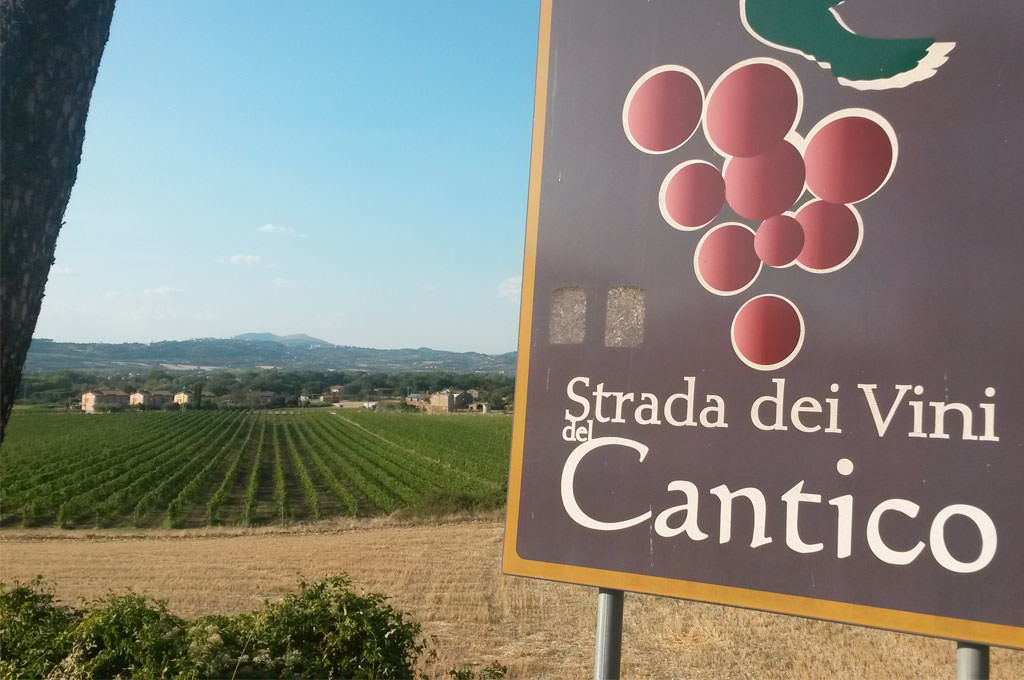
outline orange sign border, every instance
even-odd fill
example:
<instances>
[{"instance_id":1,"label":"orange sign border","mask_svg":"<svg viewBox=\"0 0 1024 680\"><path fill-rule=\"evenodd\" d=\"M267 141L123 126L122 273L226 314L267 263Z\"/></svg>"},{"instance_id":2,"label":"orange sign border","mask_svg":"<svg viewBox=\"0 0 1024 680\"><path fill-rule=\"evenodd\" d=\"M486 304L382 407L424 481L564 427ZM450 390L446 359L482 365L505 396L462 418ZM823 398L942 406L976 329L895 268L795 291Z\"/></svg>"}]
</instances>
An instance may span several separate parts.
<instances>
[{"instance_id":1,"label":"orange sign border","mask_svg":"<svg viewBox=\"0 0 1024 680\"><path fill-rule=\"evenodd\" d=\"M518 353L516 388L508 499L502 561L502 571L507 574L688 599L897 631L1013 648L1024 648L1024 628L749 589L524 559L516 551L524 447L537 248L540 198L548 92L548 82L553 0L541 0L533 127Z\"/></svg>"}]
</instances>

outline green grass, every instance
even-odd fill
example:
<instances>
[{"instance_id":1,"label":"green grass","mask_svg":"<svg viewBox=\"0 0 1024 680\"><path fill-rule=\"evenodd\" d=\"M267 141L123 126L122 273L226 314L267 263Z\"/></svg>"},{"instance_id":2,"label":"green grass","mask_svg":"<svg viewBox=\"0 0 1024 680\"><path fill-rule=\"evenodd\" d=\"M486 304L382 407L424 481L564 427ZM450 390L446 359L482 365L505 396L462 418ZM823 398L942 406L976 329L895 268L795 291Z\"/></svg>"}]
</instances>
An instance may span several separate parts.
<instances>
[{"instance_id":1,"label":"green grass","mask_svg":"<svg viewBox=\"0 0 1024 680\"><path fill-rule=\"evenodd\" d=\"M0 457L0 523L4 526L59 526L67 528L232 525L308 521L339 515L366 516L391 513L434 514L499 508L505 503L512 418L502 415L429 415L330 409L299 409L280 411L240 411L116 413L99 415L19 408L11 418Z\"/></svg>"}]
</instances>

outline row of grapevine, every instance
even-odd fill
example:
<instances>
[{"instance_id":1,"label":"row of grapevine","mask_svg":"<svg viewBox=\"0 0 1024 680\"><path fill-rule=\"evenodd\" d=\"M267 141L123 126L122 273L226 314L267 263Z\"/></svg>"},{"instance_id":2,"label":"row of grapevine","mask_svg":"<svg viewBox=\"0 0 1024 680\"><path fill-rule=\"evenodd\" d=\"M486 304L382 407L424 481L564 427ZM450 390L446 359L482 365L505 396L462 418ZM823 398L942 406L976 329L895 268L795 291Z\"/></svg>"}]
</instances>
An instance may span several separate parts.
<instances>
[{"instance_id":1,"label":"row of grapevine","mask_svg":"<svg viewBox=\"0 0 1024 680\"><path fill-rule=\"evenodd\" d=\"M116 506L119 498L132 496L131 485L140 483L140 473L159 462L168 448L174 445L176 430L164 432L164 439L148 440L132 454L112 455L109 447L90 451L88 441L80 443L78 450L81 461L94 470L92 474L75 467L70 468L64 477L31 490L31 504L22 505L22 524L28 526L55 516L59 526L73 525L79 515L91 513L98 523L112 519L110 510ZM201 439L206 428L200 428L191 436ZM97 467L95 460L102 464ZM35 517L29 517L35 511Z\"/></svg>"},{"instance_id":2,"label":"row of grapevine","mask_svg":"<svg viewBox=\"0 0 1024 680\"><path fill-rule=\"evenodd\" d=\"M164 522L165 526L172 527L180 526L184 515L194 502L201 491L210 485L223 461L231 456L237 459L246 448L255 422L252 418L240 421L227 441L221 447L217 454L206 462L199 471L189 478L187 482L168 505ZM243 440L238 444L241 433L245 428L247 420L249 425Z\"/></svg>"},{"instance_id":3,"label":"row of grapevine","mask_svg":"<svg viewBox=\"0 0 1024 680\"><path fill-rule=\"evenodd\" d=\"M235 416L237 422L232 429L224 429L211 440L198 448L190 451L186 450L179 459L183 461L170 476L165 477L139 499L132 513L132 524L138 526L149 512L169 504L179 493L183 485L199 473L208 474L208 469L216 464L218 456L211 458L210 452L219 450L222 455L227 446L220 446L233 438L245 421Z\"/></svg>"},{"instance_id":4,"label":"row of grapevine","mask_svg":"<svg viewBox=\"0 0 1024 680\"><path fill-rule=\"evenodd\" d=\"M67 427L71 414L43 414L30 412L19 416L8 428L7 437L21 435L23 456L18 457L4 456L0 461L0 470L10 482L4 486L11 492L61 476L68 467L80 465L81 460L77 453L76 445L86 442L93 447L110 448L110 443L104 440L105 429L102 422L95 419L80 420L73 429ZM146 423L139 419L128 419L122 418L118 428L122 433L125 441L133 441L139 433L160 426L155 422ZM64 426L57 428L51 427L55 419L61 421Z\"/></svg>"},{"instance_id":5,"label":"row of grapevine","mask_svg":"<svg viewBox=\"0 0 1024 680\"><path fill-rule=\"evenodd\" d=\"M379 459L404 469L437 487L446 491L479 492L493 491L499 487L498 483L484 478L412 448L406 448L348 418L341 417L340 421L344 424L344 430L351 441L357 442L362 446L375 449Z\"/></svg>"},{"instance_id":6,"label":"row of grapevine","mask_svg":"<svg viewBox=\"0 0 1024 680\"><path fill-rule=\"evenodd\" d=\"M360 446L345 436L343 431L329 427L330 420L318 419L314 423L324 432L328 442L335 447L342 459L358 470L361 477L372 485L376 485L383 489L389 497L384 511L389 512L401 505L405 505L417 500L419 495L416 490L419 481L404 473L396 473L392 466L383 463L383 459L377 455L378 451Z\"/></svg>"},{"instance_id":7,"label":"row of grapevine","mask_svg":"<svg viewBox=\"0 0 1024 680\"><path fill-rule=\"evenodd\" d=\"M385 487L366 475L358 465L354 464L348 456L325 435L318 427L316 431L308 429L310 439L317 451L321 453L326 464L333 466L337 471L336 476L347 480L353 490L364 502L358 503L358 507L365 510L365 514L372 514L376 512L388 513L394 510L397 505L396 499Z\"/></svg>"},{"instance_id":8,"label":"row of grapevine","mask_svg":"<svg viewBox=\"0 0 1024 680\"><path fill-rule=\"evenodd\" d=\"M206 503L206 523L210 525L223 523L222 511L229 492L235 484L244 456L248 453L253 431L257 423L257 419L251 419L249 429L244 442L231 456L228 467L221 482L214 493ZM261 426L258 447L262 442L262 428L265 424L265 420L260 418Z\"/></svg>"},{"instance_id":9,"label":"row of grapevine","mask_svg":"<svg viewBox=\"0 0 1024 680\"><path fill-rule=\"evenodd\" d=\"M272 433L271 439L273 446L274 459L273 478L274 495L273 496L276 509L281 524L284 524L288 515L287 508L287 492L282 454L279 440L275 432Z\"/></svg>"},{"instance_id":10,"label":"row of grapevine","mask_svg":"<svg viewBox=\"0 0 1024 680\"><path fill-rule=\"evenodd\" d=\"M132 515L140 496L180 466L182 461L187 458L192 450L200 445L226 421L226 415L201 421L200 427L183 437L164 442L153 451L147 452L128 470L88 494L92 511L101 525L117 522L119 518Z\"/></svg>"},{"instance_id":11,"label":"row of grapevine","mask_svg":"<svg viewBox=\"0 0 1024 680\"><path fill-rule=\"evenodd\" d=\"M338 415L353 423L362 426L403 448L412 450L483 479L500 482L507 475L511 440L511 421L505 415L484 415L468 417L460 415L418 415L411 417L404 414L351 411Z\"/></svg>"},{"instance_id":12,"label":"row of grapevine","mask_svg":"<svg viewBox=\"0 0 1024 680\"><path fill-rule=\"evenodd\" d=\"M167 433L174 424L167 417L149 423L130 416L122 419L119 429L121 436L114 445L104 438L104 430L86 426L81 433L69 431L60 436L46 436L46 430L29 435L29 445L21 458L13 461L10 456L2 457L5 501L15 506L23 499L40 500L55 488L63 488L59 481L68 478L87 479L104 470L106 461L118 463L132 457L134 451L167 437ZM96 450L96 455L85 459L79 454L82 449ZM98 424L96 418L82 423L90 426Z\"/></svg>"},{"instance_id":13,"label":"row of grapevine","mask_svg":"<svg viewBox=\"0 0 1024 680\"><path fill-rule=\"evenodd\" d=\"M439 498L480 499L490 508L502 502L508 453L504 450L510 419L481 416L441 417L373 413L329 408L280 411L227 411L88 415L17 410L9 428L0 465L3 480L0 504L0 526L53 524L64 527L245 525L315 520L339 514L363 516L392 512L407 506L426 507Z\"/></svg>"},{"instance_id":14,"label":"row of grapevine","mask_svg":"<svg viewBox=\"0 0 1024 680\"><path fill-rule=\"evenodd\" d=\"M291 423L284 423L279 429L290 456L292 469L298 478L304 494L310 517L315 520L320 519L320 511L318 494L311 477L307 469L300 452L295 446L290 433Z\"/></svg>"},{"instance_id":15,"label":"row of grapevine","mask_svg":"<svg viewBox=\"0 0 1024 680\"><path fill-rule=\"evenodd\" d=\"M117 457L97 456L103 468L91 474L82 473L77 482L66 486L67 498L59 506L57 519L59 526L73 526L83 514L91 513L97 524L104 524L113 520L116 513L127 511L127 507L121 508L117 500L131 495L125 488L138 481L147 469L160 465L173 447L203 440L216 425L216 421L189 421L185 419L176 423L177 427L165 434L163 438L141 444L137 450ZM191 424L197 425L194 429L187 427Z\"/></svg>"},{"instance_id":16,"label":"row of grapevine","mask_svg":"<svg viewBox=\"0 0 1024 680\"><path fill-rule=\"evenodd\" d=\"M248 527L252 522L253 514L256 503L257 492L259 488L260 472L260 467L263 459L265 435L268 421L264 416L259 419L261 423L259 440L256 446L256 450L251 470L247 481L246 494L241 515L241 524Z\"/></svg>"},{"instance_id":17,"label":"row of grapevine","mask_svg":"<svg viewBox=\"0 0 1024 680\"><path fill-rule=\"evenodd\" d=\"M372 460L381 468L415 489L420 496L438 492L448 486L449 477L444 470L428 459L424 459L411 451L403 451L391 444L379 439L360 429L354 428L346 421L339 419L326 420L327 425L335 430L340 440L348 446L358 450L373 452Z\"/></svg>"},{"instance_id":18,"label":"row of grapevine","mask_svg":"<svg viewBox=\"0 0 1024 680\"><path fill-rule=\"evenodd\" d=\"M327 462L322 454L322 441L308 434L306 427L297 427L295 433L296 441L299 447L306 451L321 479L329 488L346 514L353 516L359 515L359 501L351 489L344 483L343 479Z\"/></svg>"}]
</instances>

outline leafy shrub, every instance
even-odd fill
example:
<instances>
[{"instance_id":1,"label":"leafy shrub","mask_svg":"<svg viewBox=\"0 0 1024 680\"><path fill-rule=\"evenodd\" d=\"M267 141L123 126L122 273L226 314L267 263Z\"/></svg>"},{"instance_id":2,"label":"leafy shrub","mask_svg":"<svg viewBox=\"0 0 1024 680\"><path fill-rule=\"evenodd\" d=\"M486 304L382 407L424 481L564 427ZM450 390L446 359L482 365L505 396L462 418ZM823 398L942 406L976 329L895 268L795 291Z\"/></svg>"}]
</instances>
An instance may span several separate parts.
<instances>
[{"instance_id":1,"label":"leafy shrub","mask_svg":"<svg viewBox=\"0 0 1024 680\"><path fill-rule=\"evenodd\" d=\"M299 593L252 613L233 617L207 617L195 623L189 630L189 669L199 677L233 676L239 678L293 677L304 678L363 678L384 680L413 678L412 666L424 647L419 641L420 627L387 605L383 596L377 594L355 595L346 576L338 576L313 584L302 583Z\"/></svg>"},{"instance_id":2,"label":"leafy shrub","mask_svg":"<svg viewBox=\"0 0 1024 680\"><path fill-rule=\"evenodd\" d=\"M92 678L173 678L179 676L181 663L185 652L185 622L167 611L163 602L153 602L140 595L112 595L92 603L79 624L71 630L68 639L72 649L69 661L61 670L66 674Z\"/></svg>"},{"instance_id":3,"label":"leafy shrub","mask_svg":"<svg viewBox=\"0 0 1024 680\"><path fill-rule=\"evenodd\" d=\"M0 584L0 678L131 678L192 680L198 678L353 678L373 680L412 680L414 662L424 650L418 623L408 621L378 594L361 596L352 592L347 577L337 576L312 584L302 582L300 592L250 613L233 616L208 616L189 623L168 612L164 604L136 595L112 595L89 603L83 612L56 606L40 580L8 589Z\"/></svg>"},{"instance_id":4,"label":"leafy shrub","mask_svg":"<svg viewBox=\"0 0 1024 680\"><path fill-rule=\"evenodd\" d=\"M42 580L38 577L27 584L14 583L11 587L0 582L0 678L13 678L44 677L67 653L70 647L66 640L67 632L79 621L79 614L72 609L56 605L51 592L44 587Z\"/></svg>"}]
</instances>

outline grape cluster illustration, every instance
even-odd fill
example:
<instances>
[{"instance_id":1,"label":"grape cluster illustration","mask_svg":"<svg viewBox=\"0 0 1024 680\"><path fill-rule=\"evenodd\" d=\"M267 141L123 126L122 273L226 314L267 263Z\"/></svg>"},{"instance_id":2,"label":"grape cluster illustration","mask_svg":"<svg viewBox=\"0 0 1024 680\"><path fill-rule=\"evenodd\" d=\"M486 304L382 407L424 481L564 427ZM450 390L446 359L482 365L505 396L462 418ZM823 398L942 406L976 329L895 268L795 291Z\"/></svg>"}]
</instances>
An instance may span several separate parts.
<instances>
[{"instance_id":1,"label":"grape cluster illustration","mask_svg":"<svg viewBox=\"0 0 1024 680\"><path fill-rule=\"evenodd\" d=\"M859 108L836 111L812 126L804 137L797 132L803 106L803 90L795 73L783 63L766 57L737 62L718 77L705 96L699 77L689 69L676 65L662 65L643 74L629 90L623 108L623 129L632 146L647 154L666 154L680 149L700 127L719 160L689 159L673 167L662 181L657 202L667 225L682 232L697 231L711 226L726 205L746 222L722 221L707 229L696 244L692 263L697 281L711 294L735 297L752 287L763 267L795 267L816 275L840 270L856 256L863 238L863 221L855 205L875 194L890 178L897 159L897 139L891 124L875 112ZM735 353L746 365L759 370L773 370L789 364L799 352L804 340L804 320L794 301L779 295L761 294L744 301L734 316L730 335Z\"/></svg>"}]
</instances>

